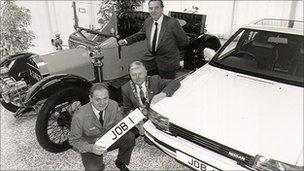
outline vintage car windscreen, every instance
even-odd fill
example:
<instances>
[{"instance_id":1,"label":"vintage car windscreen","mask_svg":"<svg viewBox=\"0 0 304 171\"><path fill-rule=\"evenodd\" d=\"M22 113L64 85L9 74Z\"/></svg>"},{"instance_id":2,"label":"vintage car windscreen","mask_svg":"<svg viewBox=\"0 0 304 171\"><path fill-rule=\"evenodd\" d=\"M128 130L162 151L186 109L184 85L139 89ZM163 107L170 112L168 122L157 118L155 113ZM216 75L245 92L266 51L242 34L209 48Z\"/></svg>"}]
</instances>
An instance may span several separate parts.
<instances>
[{"instance_id":1,"label":"vintage car windscreen","mask_svg":"<svg viewBox=\"0 0 304 171\"><path fill-rule=\"evenodd\" d=\"M263 31L257 30L241 29L230 39L225 44L214 57L210 63L211 65L215 65L226 69L251 75L282 82L300 86L303 86L303 57L304 51L303 40L303 36L297 35Z\"/></svg>"}]
</instances>

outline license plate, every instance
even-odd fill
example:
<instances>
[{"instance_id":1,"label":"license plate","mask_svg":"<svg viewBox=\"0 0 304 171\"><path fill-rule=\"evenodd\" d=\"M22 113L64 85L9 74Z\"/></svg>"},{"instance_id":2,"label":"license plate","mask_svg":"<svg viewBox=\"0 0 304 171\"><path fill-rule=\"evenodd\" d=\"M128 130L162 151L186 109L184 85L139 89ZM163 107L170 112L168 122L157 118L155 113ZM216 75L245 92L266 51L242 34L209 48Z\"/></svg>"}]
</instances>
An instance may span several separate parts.
<instances>
[{"instance_id":1,"label":"license plate","mask_svg":"<svg viewBox=\"0 0 304 171\"><path fill-rule=\"evenodd\" d=\"M127 132L138 123L146 117L138 110L140 109L136 109L125 117L125 118L118 123L112 128L96 142L94 143L97 145L102 146L106 148L108 148L113 144Z\"/></svg>"},{"instance_id":2,"label":"license plate","mask_svg":"<svg viewBox=\"0 0 304 171\"><path fill-rule=\"evenodd\" d=\"M181 161L187 165L197 170L204 171L209 170L207 171L212 170L216 171L217 169L214 168L201 161L190 156L186 154L179 151L177 151L176 154L177 159Z\"/></svg>"}]
</instances>

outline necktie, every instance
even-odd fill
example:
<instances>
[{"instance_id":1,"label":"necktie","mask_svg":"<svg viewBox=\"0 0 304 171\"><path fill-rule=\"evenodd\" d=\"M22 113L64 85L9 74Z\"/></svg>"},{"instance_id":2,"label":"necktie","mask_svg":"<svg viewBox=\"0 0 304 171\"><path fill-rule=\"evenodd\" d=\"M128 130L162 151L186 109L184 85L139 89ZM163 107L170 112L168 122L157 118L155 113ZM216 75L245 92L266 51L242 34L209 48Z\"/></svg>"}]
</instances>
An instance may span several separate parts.
<instances>
[{"instance_id":1,"label":"necktie","mask_svg":"<svg viewBox=\"0 0 304 171\"><path fill-rule=\"evenodd\" d=\"M144 104L145 106L146 100L146 99L144 95L144 93L142 87L143 86L139 86L140 90L140 98L142 102L142 104Z\"/></svg>"},{"instance_id":2,"label":"necktie","mask_svg":"<svg viewBox=\"0 0 304 171\"><path fill-rule=\"evenodd\" d=\"M104 121L103 118L103 111L100 111L99 114L100 118L99 116L99 120L100 122L102 126Z\"/></svg>"},{"instance_id":3,"label":"necktie","mask_svg":"<svg viewBox=\"0 0 304 171\"><path fill-rule=\"evenodd\" d=\"M157 28L158 24L159 23L155 22L155 29L153 38L152 43L152 53L155 53L156 49L156 42L157 38L158 26Z\"/></svg>"}]
</instances>

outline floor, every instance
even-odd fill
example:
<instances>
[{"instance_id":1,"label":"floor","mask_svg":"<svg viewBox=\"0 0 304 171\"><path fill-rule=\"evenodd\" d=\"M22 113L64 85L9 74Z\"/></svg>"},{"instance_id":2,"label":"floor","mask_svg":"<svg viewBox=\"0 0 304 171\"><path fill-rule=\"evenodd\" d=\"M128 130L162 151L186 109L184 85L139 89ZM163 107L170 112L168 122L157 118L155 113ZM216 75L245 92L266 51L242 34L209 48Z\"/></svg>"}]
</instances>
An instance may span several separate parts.
<instances>
[{"instance_id":1,"label":"floor","mask_svg":"<svg viewBox=\"0 0 304 171\"><path fill-rule=\"evenodd\" d=\"M79 154L72 150L61 153L55 154L48 152L41 148L36 140L34 128L35 128L36 117L36 113L28 113L24 116L18 119L14 117L12 113L8 111L0 105L1 125L1 151L0 155L1 161L1 165L0 170L83 170L83 168ZM144 142L142 136L136 140L136 145L132 154L130 165L127 167L131 170L190 170L189 168L179 163L174 159L168 156L163 152L154 146L150 146ZM118 170L115 166L114 161L119 150L115 150L107 153L104 159L106 165L105 170Z\"/></svg>"}]
</instances>

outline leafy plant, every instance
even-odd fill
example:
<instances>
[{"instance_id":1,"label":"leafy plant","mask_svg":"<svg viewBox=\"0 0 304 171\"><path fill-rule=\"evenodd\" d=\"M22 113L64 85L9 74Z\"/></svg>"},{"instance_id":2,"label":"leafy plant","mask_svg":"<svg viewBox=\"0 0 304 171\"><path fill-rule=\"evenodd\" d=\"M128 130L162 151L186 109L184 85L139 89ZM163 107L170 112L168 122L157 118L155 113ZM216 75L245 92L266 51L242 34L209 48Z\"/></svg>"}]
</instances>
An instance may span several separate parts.
<instances>
[{"instance_id":1,"label":"leafy plant","mask_svg":"<svg viewBox=\"0 0 304 171\"><path fill-rule=\"evenodd\" d=\"M12 54L19 52L24 51L29 49L29 47L33 46L32 41L35 37L32 31L26 29L31 23L31 19L30 10L26 8L17 6L15 2L11 0L6 0L1 2L0 13L1 17L0 22L0 38L1 56L5 55Z\"/></svg>"},{"instance_id":2,"label":"leafy plant","mask_svg":"<svg viewBox=\"0 0 304 171\"><path fill-rule=\"evenodd\" d=\"M197 13L199 8L196 6L192 6L192 9L184 9L184 12L189 13L193 13L193 14Z\"/></svg>"},{"instance_id":3,"label":"leafy plant","mask_svg":"<svg viewBox=\"0 0 304 171\"><path fill-rule=\"evenodd\" d=\"M124 12L136 11L134 10L141 5L145 0L103 0L105 1L101 1L98 13L97 14L100 18L99 17L98 22L101 26L102 29L103 27L109 23L115 19L111 19L113 16L114 13L114 17L119 16ZM104 32L107 29L103 29Z\"/></svg>"},{"instance_id":4,"label":"leafy plant","mask_svg":"<svg viewBox=\"0 0 304 171\"><path fill-rule=\"evenodd\" d=\"M114 5L116 10L116 12L118 16L123 12L133 11L142 4L145 0L111 0L114 1Z\"/></svg>"}]
</instances>

